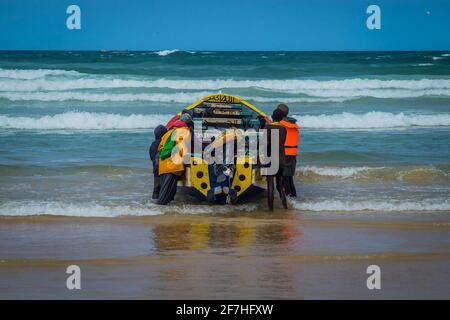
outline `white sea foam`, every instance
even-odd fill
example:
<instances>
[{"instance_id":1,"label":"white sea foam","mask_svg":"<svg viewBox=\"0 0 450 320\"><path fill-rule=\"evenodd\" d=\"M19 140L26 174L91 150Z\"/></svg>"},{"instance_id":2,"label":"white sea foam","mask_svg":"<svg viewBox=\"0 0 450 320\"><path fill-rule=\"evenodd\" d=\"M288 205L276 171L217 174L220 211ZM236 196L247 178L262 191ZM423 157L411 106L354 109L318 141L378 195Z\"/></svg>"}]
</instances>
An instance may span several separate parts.
<instances>
[{"instance_id":1,"label":"white sea foam","mask_svg":"<svg viewBox=\"0 0 450 320\"><path fill-rule=\"evenodd\" d=\"M134 94L128 93L97 93L75 92L65 91L63 92L0 92L0 98L4 98L13 101L68 101L73 100L77 101L98 102L116 101L117 102L124 101L122 102L144 101L174 103L191 103L213 92L194 92L188 93L182 92L170 94L158 93L138 93Z\"/></svg>"},{"instance_id":2,"label":"white sea foam","mask_svg":"<svg viewBox=\"0 0 450 320\"><path fill-rule=\"evenodd\" d=\"M11 201L0 204L0 216L27 216L50 215L90 217L144 216L151 216L171 213L191 215L202 214L224 214L236 212L247 213L255 212L260 208L255 204L227 205L228 206L184 204L175 203L170 206L160 206L152 203L125 205L107 205L94 202L90 203L72 203L49 201ZM392 212L413 211L419 212L450 211L450 203L445 199L440 199L417 201L374 200L363 201L341 200L307 201L295 200L290 202L293 209L301 211L326 211L349 212L372 211Z\"/></svg>"},{"instance_id":3,"label":"white sea foam","mask_svg":"<svg viewBox=\"0 0 450 320\"><path fill-rule=\"evenodd\" d=\"M299 169L302 174L307 175L310 173L312 173L323 176L335 177L339 177L346 178L351 177L361 172L369 170L373 170L384 169L381 167L366 167L368 166L360 167L327 167L307 166L303 166L299 168Z\"/></svg>"},{"instance_id":4,"label":"white sea foam","mask_svg":"<svg viewBox=\"0 0 450 320\"><path fill-rule=\"evenodd\" d=\"M108 205L96 203L72 203L48 201L10 201L0 205L0 216L25 216L48 215L74 216L85 217L106 217L129 216L150 216L171 213L196 215L194 214L224 214L235 211L244 212L251 212L256 210L257 206L253 204L245 204L234 206L219 206L209 205L179 204L175 203L170 206L162 206L151 203L128 205Z\"/></svg>"},{"instance_id":5,"label":"white sea foam","mask_svg":"<svg viewBox=\"0 0 450 320\"><path fill-rule=\"evenodd\" d=\"M0 97L12 101L67 101L104 102L111 101L116 102L121 101L126 102L141 101L189 104L203 97L214 93L214 91L200 91L188 92L166 93L97 93L70 91L52 91L48 92L0 92ZM265 103L277 102L292 103L303 103L342 102L355 99L354 97L348 98L339 98L327 97L323 98L317 97L299 97L295 98L275 97L268 97L248 96L250 97L242 97L247 100Z\"/></svg>"},{"instance_id":6,"label":"white sea foam","mask_svg":"<svg viewBox=\"0 0 450 320\"><path fill-rule=\"evenodd\" d=\"M49 115L37 118L27 117L12 117L0 115L0 128L26 129L35 130L59 130L63 129L80 130L100 130L117 129L121 130L154 128L161 123L166 124L173 115L139 115L134 114L125 116L117 114L82 112L68 112L66 113L58 114L51 116Z\"/></svg>"},{"instance_id":7,"label":"white sea foam","mask_svg":"<svg viewBox=\"0 0 450 320\"><path fill-rule=\"evenodd\" d=\"M413 181L413 182L439 179L441 182L444 178L446 182L450 176L448 169L432 166L408 166L386 167L370 167L366 166L356 167L335 167L327 166L323 167L315 166L300 166L297 170L298 177L302 180L306 178L306 180L311 179L314 181L317 179L328 178L344 180L357 180L361 179L366 180L380 180Z\"/></svg>"},{"instance_id":8,"label":"white sea foam","mask_svg":"<svg viewBox=\"0 0 450 320\"><path fill-rule=\"evenodd\" d=\"M154 88L178 90L219 90L252 88L258 90L280 92L299 95L314 97L331 98L373 97L380 98L401 98L427 96L450 96L450 79L393 80L357 79L333 80L324 81L314 80L235 80L231 79L225 80L185 80L159 79L153 80L143 79L118 79L107 76L87 77L73 79L60 79L54 80L42 78L32 80L0 79L0 91L9 92L48 91L63 91L85 89L147 88Z\"/></svg>"},{"instance_id":9,"label":"white sea foam","mask_svg":"<svg viewBox=\"0 0 450 320\"><path fill-rule=\"evenodd\" d=\"M366 211L379 211L383 212L408 211L450 211L450 202L446 199L438 199L418 201L398 200L383 200L381 199L377 200L372 200L359 201L351 200L334 200L312 201L290 201L294 209L309 211L341 211L345 212Z\"/></svg>"},{"instance_id":10,"label":"white sea foam","mask_svg":"<svg viewBox=\"0 0 450 320\"><path fill-rule=\"evenodd\" d=\"M139 114L125 115L105 113L81 112L68 112L64 113L39 117L20 117L0 115L0 128L29 129L37 130L42 129L48 130L57 129L103 130L110 129L143 129L154 128L159 124L167 122L173 115L145 115ZM327 115L318 115L314 116L308 115L296 117L303 128L348 129L374 129L408 127L415 127L450 126L450 115L446 114L428 115L421 115L413 114L407 115L402 113L396 114L381 112L371 112L363 114L344 113Z\"/></svg>"},{"instance_id":11,"label":"white sea foam","mask_svg":"<svg viewBox=\"0 0 450 320\"><path fill-rule=\"evenodd\" d=\"M166 56L179 51L178 49L174 49L172 50L163 50L155 52L158 56Z\"/></svg>"},{"instance_id":12,"label":"white sea foam","mask_svg":"<svg viewBox=\"0 0 450 320\"><path fill-rule=\"evenodd\" d=\"M344 112L345 113L326 115L314 115L295 116L300 124L304 128L318 128L341 129L365 129L388 128L411 127L416 127L450 126L450 114L423 115L419 114L408 114L400 113L396 114L384 112L370 112L363 114L356 114Z\"/></svg>"}]
</instances>

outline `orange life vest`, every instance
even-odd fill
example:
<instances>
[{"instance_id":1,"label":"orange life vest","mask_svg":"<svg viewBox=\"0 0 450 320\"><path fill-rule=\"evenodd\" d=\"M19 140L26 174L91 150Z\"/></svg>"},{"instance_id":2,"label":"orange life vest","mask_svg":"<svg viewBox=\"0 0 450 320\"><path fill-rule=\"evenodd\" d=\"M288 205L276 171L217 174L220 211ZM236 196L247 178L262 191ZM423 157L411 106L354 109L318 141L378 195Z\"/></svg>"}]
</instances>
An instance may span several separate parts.
<instances>
[{"instance_id":1,"label":"orange life vest","mask_svg":"<svg viewBox=\"0 0 450 320\"><path fill-rule=\"evenodd\" d=\"M283 120L279 122L282 126L286 128L286 139L284 148L286 157L287 156L294 156L298 155L299 131L298 133L299 126L297 124L284 120Z\"/></svg>"}]
</instances>

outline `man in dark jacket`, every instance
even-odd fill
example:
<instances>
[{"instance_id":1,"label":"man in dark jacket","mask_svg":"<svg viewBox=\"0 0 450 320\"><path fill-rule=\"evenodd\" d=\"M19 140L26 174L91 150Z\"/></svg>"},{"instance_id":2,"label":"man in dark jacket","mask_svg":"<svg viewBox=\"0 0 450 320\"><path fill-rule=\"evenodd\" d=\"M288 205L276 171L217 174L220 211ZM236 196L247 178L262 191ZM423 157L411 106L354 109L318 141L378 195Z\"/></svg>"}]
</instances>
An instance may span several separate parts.
<instances>
[{"instance_id":1,"label":"man in dark jacket","mask_svg":"<svg viewBox=\"0 0 450 320\"><path fill-rule=\"evenodd\" d=\"M267 135L266 139L268 146L268 154L271 158L278 157L278 162L279 166L278 170L275 174L267 176L268 205L270 210L273 210L274 192L274 182L276 182L276 188L279 193L284 208L287 208L287 203L283 181L283 171L285 167L286 163L286 158L284 152L284 147L286 139L286 129L279 123L283 118L284 114L281 110L277 109L273 111L272 118L273 122L266 127L267 131ZM271 155L272 150L271 137L275 130L279 131L278 132L278 155Z\"/></svg>"},{"instance_id":2,"label":"man in dark jacket","mask_svg":"<svg viewBox=\"0 0 450 320\"><path fill-rule=\"evenodd\" d=\"M286 164L283 173L283 181L285 189L286 195L289 197L297 197L296 188L294 182L294 178L296 169L298 150L298 145L300 137L298 131L300 127L296 124L297 120L295 118L289 117L289 107L285 104L281 104L276 108L283 113L283 118L280 122L281 125L286 128L286 135L285 156Z\"/></svg>"},{"instance_id":3,"label":"man in dark jacket","mask_svg":"<svg viewBox=\"0 0 450 320\"><path fill-rule=\"evenodd\" d=\"M161 185L160 182L160 177L158 171L159 160L158 151L158 147L160 143L163 136L167 131L166 126L160 125L154 129L154 133L155 139L152 143L149 149L149 155L153 165L154 185L153 190L152 199L158 199Z\"/></svg>"}]
</instances>

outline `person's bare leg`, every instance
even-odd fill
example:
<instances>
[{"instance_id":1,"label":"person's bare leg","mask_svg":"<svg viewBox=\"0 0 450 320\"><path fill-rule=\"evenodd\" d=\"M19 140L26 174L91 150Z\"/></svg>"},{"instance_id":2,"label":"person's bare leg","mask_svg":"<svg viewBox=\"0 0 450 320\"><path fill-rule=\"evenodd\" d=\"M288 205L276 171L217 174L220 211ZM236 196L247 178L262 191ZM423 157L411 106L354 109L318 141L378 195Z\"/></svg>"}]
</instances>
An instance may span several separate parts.
<instances>
[{"instance_id":1,"label":"person's bare leg","mask_svg":"<svg viewBox=\"0 0 450 320\"><path fill-rule=\"evenodd\" d=\"M287 202L284 185L283 184L283 178L281 174L277 174L276 177L276 182L278 187L279 185L279 191L281 200L284 208L287 209Z\"/></svg>"},{"instance_id":2,"label":"person's bare leg","mask_svg":"<svg viewBox=\"0 0 450 320\"><path fill-rule=\"evenodd\" d=\"M267 176L267 188L268 206L270 211L273 211L274 207L273 202L274 204L274 177L272 176Z\"/></svg>"}]
</instances>

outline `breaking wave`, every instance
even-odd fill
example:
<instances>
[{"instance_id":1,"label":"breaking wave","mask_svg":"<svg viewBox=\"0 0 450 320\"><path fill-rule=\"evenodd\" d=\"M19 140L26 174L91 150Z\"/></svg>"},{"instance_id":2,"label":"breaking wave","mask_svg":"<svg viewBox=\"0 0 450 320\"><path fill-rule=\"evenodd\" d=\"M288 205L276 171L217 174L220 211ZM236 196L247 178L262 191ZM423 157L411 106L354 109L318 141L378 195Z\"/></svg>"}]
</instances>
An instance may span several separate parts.
<instances>
[{"instance_id":1,"label":"breaking wave","mask_svg":"<svg viewBox=\"0 0 450 320\"><path fill-rule=\"evenodd\" d=\"M97 93L75 92L65 91L63 92L0 92L0 98L5 98L11 101L44 101L48 102L55 101L75 101L98 102L128 102L141 101L175 103L191 103L213 92L204 92L186 93L182 92L173 94L155 93L139 93L135 94L127 93Z\"/></svg>"},{"instance_id":2,"label":"breaking wave","mask_svg":"<svg viewBox=\"0 0 450 320\"><path fill-rule=\"evenodd\" d=\"M0 215L5 216L27 216L46 215L67 216L90 217L107 217L130 216L151 216L165 214L224 214L236 211L241 212L251 212L257 210L257 205L253 204L245 204L233 206L225 206L185 204L174 204L170 206L163 206L151 203L127 205L108 205L96 203L84 203L80 204L72 203L48 201L29 201L21 202L16 200L0 204Z\"/></svg>"},{"instance_id":3,"label":"breaking wave","mask_svg":"<svg viewBox=\"0 0 450 320\"><path fill-rule=\"evenodd\" d=\"M410 127L423 127L446 126L450 125L450 114L423 115L419 114L410 114L400 113L396 114L385 112L370 112L363 114L356 114L344 112L339 114L324 115L312 115L296 116L302 127L307 128L349 129L368 129Z\"/></svg>"},{"instance_id":4,"label":"breaking wave","mask_svg":"<svg viewBox=\"0 0 450 320\"><path fill-rule=\"evenodd\" d=\"M163 50L155 52L158 56L166 56L179 51L178 49L174 49L172 50Z\"/></svg>"},{"instance_id":5,"label":"breaking wave","mask_svg":"<svg viewBox=\"0 0 450 320\"><path fill-rule=\"evenodd\" d=\"M47 130L60 129L83 130L97 130L120 129L146 129L153 128L162 123L167 123L172 116L170 115L136 115L134 114L126 116L116 114L81 112L68 112L66 113L58 114L51 116L49 115L37 118L27 117L18 117L0 116L0 128L9 128L18 129L37 130L42 129Z\"/></svg>"},{"instance_id":6,"label":"breaking wave","mask_svg":"<svg viewBox=\"0 0 450 320\"><path fill-rule=\"evenodd\" d=\"M434 199L432 200L415 201L401 200L368 200L364 201L346 200L302 201L290 201L294 209L308 211L336 211L347 212L370 211L388 212L415 211L422 211L426 212L439 211L450 211L450 202L446 199Z\"/></svg>"},{"instance_id":7,"label":"breaking wave","mask_svg":"<svg viewBox=\"0 0 450 320\"><path fill-rule=\"evenodd\" d=\"M20 92L46 93L50 91L69 91L85 89L150 88L178 90L212 91L232 89L246 89L251 88L257 91L263 91L278 92L291 95L291 99L305 98L309 97L343 99L367 97L382 98L405 98L429 96L450 97L450 79L394 80L359 79L328 80L235 80L231 79L225 80L205 80L159 79L151 80L143 78L128 79L124 78L113 78L107 75L94 77L86 74L81 74L75 71L53 70L6 70L0 69L0 89L4 98L19 99L18 95L14 97L13 93ZM67 77L60 79L50 79L45 77L49 75L63 75Z\"/></svg>"},{"instance_id":8,"label":"breaking wave","mask_svg":"<svg viewBox=\"0 0 450 320\"><path fill-rule=\"evenodd\" d=\"M419 184L433 182L448 182L450 178L450 167L447 165L439 165L433 166L410 166L388 167L328 167L306 166L300 166L297 172L296 179L305 182L317 182L331 180L373 181L400 181Z\"/></svg>"},{"instance_id":9,"label":"breaking wave","mask_svg":"<svg viewBox=\"0 0 450 320\"><path fill-rule=\"evenodd\" d=\"M174 214L193 215L202 214L211 215L235 213L250 213L265 209L255 204L247 204L222 206L206 204L182 204L176 203L170 206L162 206L151 203L146 203L126 205L107 205L94 202L90 203L72 203L52 201L10 201L0 205L0 216L35 216L42 215L88 217L108 217L131 216L152 216L166 214ZM340 200L308 201L294 200L290 201L292 209L302 211L316 211L359 212L363 211L384 212L423 212L446 211L450 211L450 204L448 199L436 199L432 200L414 201L400 200L396 201L392 200L384 200L350 201Z\"/></svg>"},{"instance_id":10,"label":"breaking wave","mask_svg":"<svg viewBox=\"0 0 450 320\"><path fill-rule=\"evenodd\" d=\"M98 93L76 92L67 91L59 92L50 91L52 92L0 92L0 98L4 98L13 101L44 101L48 102L55 101L74 101L97 102L127 102L144 101L153 102L176 103L191 103L206 96L214 93L213 91L207 92L182 92L169 94L161 93L139 93L135 94L125 93ZM307 98L297 97L299 98L267 97L245 97L246 100L268 103L270 102L301 103L341 102L355 99L353 98Z\"/></svg>"},{"instance_id":11,"label":"breaking wave","mask_svg":"<svg viewBox=\"0 0 450 320\"><path fill-rule=\"evenodd\" d=\"M105 113L83 112L67 112L54 115L48 115L40 117L27 117L23 116L19 117L0 115L0 128L25 129L35 130L40 129L53 130L51 129L94 130L119 129L151 129L162 123L166 123L173 115L147 115L137 114L125 115ZM394 128L450 126L450 115L446 114L427 115L407 114L400 113L396 114L381 112L370 112L363 114L358 114L346 113L326 115L314 115L296 116L300 124L303 128L326 129L373 129Z\"/></svg>"},{"instance_id":12,"label":"breaking wave","mask_svg":"<svg viewBox=\"0 0 450 320\"><path fill-rule=\"evenodd\" d=\"M28 80L43 78L47 76L81 76L82 74L76 71L70 70L48 69L0 69L0 78Z\"/></svg>"}]
</instances>

